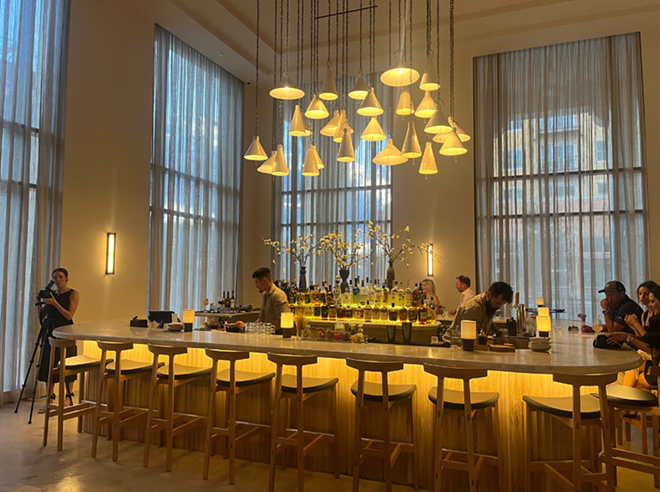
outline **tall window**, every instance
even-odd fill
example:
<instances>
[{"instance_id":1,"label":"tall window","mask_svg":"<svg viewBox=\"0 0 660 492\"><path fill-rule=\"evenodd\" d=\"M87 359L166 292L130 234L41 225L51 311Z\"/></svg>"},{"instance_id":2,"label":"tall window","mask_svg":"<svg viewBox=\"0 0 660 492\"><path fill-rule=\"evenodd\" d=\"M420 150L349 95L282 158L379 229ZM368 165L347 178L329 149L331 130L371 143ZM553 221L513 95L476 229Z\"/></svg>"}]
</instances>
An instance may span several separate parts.
<instances>
[{"instance_id":1,"label":"tall window","mask_svg":"<svg viewBox=\"0 0 660 492\"><path fill-rule=\"evenodd\" d=\"M391 169L387 166L376 165L371 161L385 145L386 141L370 142L361 140L360 136L370 119L356 114L361 101L348 100L349 123L354 130L352 137L357 161L346 163L336 160L339 145L330 137L318 133L329 120L309 120L315 135L315 144L325 166L318 177L302 177L302 168L312 137L292 137L288 134L295 103L284 102L280 111L279 102L275 102L274 107L279 120L278 131L282 131L285 155L291 172L287 177L274 179L276 202L275 219L273 223L273 236L283 244L289 244L292 239L312 233L317 239L331 232L342 232L349 242L360 231L366 236L368 222L371 221L385 231L390 232L392 219L392 188ZM384 280L387 264L376 252L370 243L366 241L365 258L351 270L351 276ZM313 258L307 266L308 282L332 281L338 273L338 267L334 265L329 254ZM275 260L275 278L297 279L300 265L291 262L289 257L282 255ZM376 95L386 112L379 119L386 133L388 132L387 118L390 102L390 89ZM325 103L332 114L339 104ZM348 78L347 86L351 87L357 78ZM312 88L308 86L303 89L309 94L313 93ZM307 96L301 106L302 110L309 102Z\"/></svg>"},{"instance_id":2,"label":"tall window","mask_svg":"<svg viewBox=\"0 0 660 492\"><path fill-rule=\"evenodd\" d=\"M608 280L622 280L633 298L637 284L647 279L649 272L646 196L646 174L641 55L639 34L634 33L486 56L477 59L475 64L476 98L475 102L478 247L481 287L495 280L509 280L527 304L535 305L537 296L542 297L553 307L565 308L572 319L579 313L600 314L599 291Z\"/></svg>"},{"instance_id":3,"label":"tall window","mask_svg":"<svg viewBox=\"0 0 660 492\"><path fill-rule=\"evenodd\" d=\"M154 114L151 202L151 224L149 270L149 309L172 309L180 314L184 308L199 308L203 299L218 300L223 290L235 290L237 277L242 134L243 84L239 80L161 27L156 26L155 39Z\"/></svg>"},{"instance_id":4,"label":"tall window","mask_svg":"<svg viewBox=\"0 0 660 492\"><path fill-rule=\"evenodd\" d=\"M34 292L45 285L52 269L59 266L63 172L64 118L66 103L66 71L69 0L0 0L0 187L0 278L4 279L0 284L0 403L14 399L24 376L39 328L34 309Z\"/></svg>"}]
</instances>

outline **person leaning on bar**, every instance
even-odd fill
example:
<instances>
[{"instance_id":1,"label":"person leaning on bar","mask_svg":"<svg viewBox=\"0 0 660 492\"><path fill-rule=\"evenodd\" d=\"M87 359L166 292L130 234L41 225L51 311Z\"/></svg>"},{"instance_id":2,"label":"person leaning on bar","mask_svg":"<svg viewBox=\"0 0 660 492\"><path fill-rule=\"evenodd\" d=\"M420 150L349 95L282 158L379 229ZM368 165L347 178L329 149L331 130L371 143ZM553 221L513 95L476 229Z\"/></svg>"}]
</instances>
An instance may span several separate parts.
<instances>
[{"instance_id":1,"label":"person leaning on bar","mask_svg":"<svg viewBox=\"0 0 660 492\"><path fill-rule=\"evenodd\" d=\"M513 290L511 286L504 282L494 282L490 287L487 292L477 295L469 300L459 308L450 329L460 329L462 320L468 320L475 321L477 326L477 332L487 335L494 334L498 337L501 343L508 343L508 339L493 323L492 319L496 312L504 305L512 302L513 296Z\"/></svg>"},{"instance_id":2,"label":"person leaning on bar","mask_svg":"<svg viewBox=\"0 0 660 492\"><path fill-rule=\"evenodd\" d=\"M629 334L635 334L633 328L628 325L625 319L627 315L635 314L640 319L644 311L639 305L627 296L625 287L620 281L609 281L599 293L604 293L606 297L600 302L606 325L608 332L611 333L619 331L623 331Z\"/></svg>"},{"instance_id":3,"label":"person leaning on bar","mask_svg":"<svg viewBox=\"0 0 660 492\"><path fill-rule=\"evenodd\" d=\"M290 311L287 297L285 293L273 283L271 271L269 268L263 267L258 269L253 273L252 277L255 281L256 287L263 296L261 310L258 319L259 322L269 323L275 326L276 330L280 330L281 313Z\"/></svg>"}]
</instances>

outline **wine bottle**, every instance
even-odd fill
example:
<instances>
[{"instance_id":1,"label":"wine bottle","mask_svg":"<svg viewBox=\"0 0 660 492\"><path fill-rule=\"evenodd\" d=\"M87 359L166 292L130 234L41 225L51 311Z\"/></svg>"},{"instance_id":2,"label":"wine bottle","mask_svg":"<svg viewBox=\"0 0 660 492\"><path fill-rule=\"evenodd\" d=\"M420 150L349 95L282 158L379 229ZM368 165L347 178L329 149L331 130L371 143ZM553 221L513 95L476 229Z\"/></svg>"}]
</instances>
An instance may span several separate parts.
<instances>
[{"instance_id":1,"label":"wine bottle","mask_svg":"<svg viewBox=\"0 0 660 492\"><path fill-rule=\"evenodd\" d=\"M407 284L406 288L404 292L404 301L405 307L412 307L412 292L410 288L410 281L411 280L407 279Z\"/></svg>"},{"instance_id":2,"label":"wine bottle","mask_svg":"<svg viewBox=\"0 0 660 492\"><path fill-rule=\"evenodd\" d=\"M234 309L236 305L235 296L235 292L233 289L232 292L230 300L230 308L233 309Z\"/></svg>"}]
</instances>

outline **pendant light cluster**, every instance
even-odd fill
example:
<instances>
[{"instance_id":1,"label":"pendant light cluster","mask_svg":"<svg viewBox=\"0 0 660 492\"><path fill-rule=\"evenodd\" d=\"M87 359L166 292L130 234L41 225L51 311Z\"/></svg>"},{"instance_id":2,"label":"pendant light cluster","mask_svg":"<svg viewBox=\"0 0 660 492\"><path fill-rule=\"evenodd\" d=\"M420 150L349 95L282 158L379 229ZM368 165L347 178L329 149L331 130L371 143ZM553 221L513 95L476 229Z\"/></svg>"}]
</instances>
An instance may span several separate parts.
<instances>
[{"instance_id":1,"label":"pendant light cluster","mask_svg":"<svg viewBox=\"0 0 660 492\"><path fill-rule=\"evenodd\" d=\"M385 113L378 99L374 77L375 69L375 0L361 0L360 5L359 69L357 80L350 89L347 84L348 68L349 10L347 0L335 0L335 11L332 13L332 0L328 0L327 29L328 44L325 76L321 84L318 76L319 0L312 0L310 4L310 57L312 94L303 114L303 103L295 104L289 134L298 138L311 137L302 171L303 176L318 176L323 166L315 141L315 121L331 119L317 132L339 144L337 162L352 162L356 161L353 140L354 130L350 123L347 111L349 98L361 102L357 114L370 119L360 138L366 142L375 142L387 139L386 145L372 161L377 164L391 166L421 157L420 174L434 174L438 172L432 142L441 143L440 155L457 156L468 152L462 144L471 137L461 129L454 117L454 0L450 0L449 24L450 52L450 116L444 114L444 103L439 94L441 87L439 77L440 25L439 0L436 0L436 51L432 51L432 0L426 0L426 56L424 73L420 74L413 66L413 0L398 0L398 47L392 56L392 0L389 0L389 69L380 75L381 89L390 90L390 96L397 95L397 103L389 105L388 137L377 119ZM295 82L289 75L289 0L275 0L275 86L270 92L271 97L279 101L280 122L283 109L283 101L303 99L306 93L301 89L304 58L304 0L298 0L297 35L297 76ZM259 0L257 0L257 61L255 137L244 157L249 160L264 161L258 172L280 176L289 174L283 148L283 135L273 132L275 150L268 157L257 137L259 65ZM369 78L363 75L363 11L369 11ZM391 134L394 124L394 113L403 117L407 127L401 150L396 147ZM427 137L423 152L415 126L418 117L427 121L423 130ZM335 21L335 65L332 60L330 38L332 17ZM414 104L412 87L417 81L424 95L418 105ZM333 103L332 116L325 103ZM339 88L334 74L340 75ZM363 8L364 1L369 5Z\"/></svg>"}]
</instances>

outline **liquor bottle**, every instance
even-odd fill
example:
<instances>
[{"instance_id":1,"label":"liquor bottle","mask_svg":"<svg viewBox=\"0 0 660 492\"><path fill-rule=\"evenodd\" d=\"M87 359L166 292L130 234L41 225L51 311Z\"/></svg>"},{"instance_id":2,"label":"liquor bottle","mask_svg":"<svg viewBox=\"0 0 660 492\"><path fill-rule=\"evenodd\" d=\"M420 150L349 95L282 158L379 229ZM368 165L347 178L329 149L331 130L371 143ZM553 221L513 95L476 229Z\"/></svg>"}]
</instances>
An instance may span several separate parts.
<instances>
[{"instance_id":1,"label":"liquor bottle","mask_svg":"<svg viewBox=\"0 0 660 492\"><path fill-rule=\"evenodd\" d=\"M420 296L420 291L417 283L416 283L413 291L412 292L412 305L415 306L419 306Z\"/></svg>"},{"instance_id":2,"label":"liquor bottle","mask_svg":"<svg viewBox=\"0 0 660 492\"><path fill-rule=\"evenodd\" d=\"M333 299L329 299L328 308L328 320L329 320L333 321L337 319L337 308L335 304Z\"/></svg>"},{"instance_id":3,"label":"liquor bottle","mask_svg":"<svg viewBox=\"0 0 660 492\"><path fill-rule=\"evenodd\" d=\"M370 322L372 321L373 313L372 308L368 300L367 303L365 307L363 312L363 316L364 320Z\"/></svg>"},{"instance_id":4,"label":"liquor bottle","mask_svg":"<svg viewBox=\"0 0 660 492\"><path fill-rule=\"evenodd\" d=\"M360 294L359 277L355 279L355 283L352 290L352 304L355 305L359 305L360 303Z\"/></svg>"},{"instance_id":5,"label":"liquor bottle","mask_svg":"<svg viewBox=\"0 0 660 492\"><path fill-rule=\"evenodd\" d=\"M226 291L225 298L225 308L229 308L230 306L230 300L229 291Z\"/></svg>"},{"instance_id":6,"label":"liquor bottle","mask_svg":"<svg viewBox=\"0 0 660 492\"><path fill-rule=\"evenodd\" d=\"M397 296L397 306L402 308L405 304L405 292L403 286L403 284L401 284L398 289Z\"/></svg>"},{"instance_id":7,"label":"liquor bottle","mask_svg":"<svg viewBox=\"0 0 660 492\"><path fill-rule=\"evenodd\" d=\"M314 306L314 315L313 313L314 319L321 319L321 310L320 295L318 295L318 287L315 291L317 295L315 298L313 306Z\"/></svg>"},{"instance_id":8,"label":"liquor bottle","mask_svg":"<svg viewBox=\"0 0 660 492\"><path fill-rule=\"evenodd\" d=\"M296 294L296 299L298 304L304 304L305 300L305 297L304 292L300 291L299 290Z\"/></svg>"},{"instance_id":9,"label":"liquor bottle","mask_svg":"<svg viewBox=\"0 0 660 492\"><path fill-rule=\"evenodd\" d=\"M408 320L413 323L417 322L418 314L418 310L416 307L412 306L413 307L408 308Z\"/></svg>"},{"instance_id":10,"label":"liquor bottle","mask_svg":"<svg viewBox=\"0 0 660 492\"><path fill-rule=\"evenodd\" d=\"M390 293L390 300L397 308L400 307L399 302L399 294L398 296L399 290L398 285L398 281L395 281Z\"/></svg>"},{"instance_id":11,"label":"liquor bottle","mask_svg":"<svg viewBox=\"0 0 660 492\"><path fill-rule=\"evenodd\" d=\"M305 293L304 296L304 302L305 304L309 304L312 302L311 299L311 286L308 286L308 288Z\"/></svg>"},{"instance_id":12,"label":"liquor bottle","mask_svg":"<svg viewBox=\"0 0 660 492\"><path fill-rule=\"evenodd\" d=\"M299 303L295 305L295 316L298 317L304 317L304 305Z\"/></svg>"},{"instance_id":13,"label":"liquor bottle","mask_svg":"<svg viewBox=\"0 0 660 492\"><path fill-rule=\"evenodd\" d=\"M383 284L382 293L382 305L386 307L389 306L390 302L390 291L386 284Z\"/></svg>"},{"instance_id":14,"label":"liquor bottle","mask_svg":"<svg viewBox=\"0 0 660 492\"><path fill-rule=\"evenodd\" d=\"M404 292L404 301L405 307L412 307L412 292L410 288L410 281L408 278L406 288Z\"/></svg>"},{"instance_id":15,"label":"liquor bottle","mask_svg":"<svg viewBox=\"0 0 660 492\"><path fill-rule=\"evenodd\" d=\"M353 309L351 305L349 305L344 308L344 317L346 320L350 320L353 319L354 314Z\"/></svg>"},{"instance_id":16,"label":"liquor bottle","mask_svg":"<svg viewBox=\"0 0 660 492\"><path fill-rule=\"evenodd\" d=\"M305 303L304 306L304 316L309 319L313 319L314 310L314 306L310 303Z\"/></svg>"},{"instance_id":17,"label":"liquor bottle","mask_svg":"<svg viewBox=\"0 0 660 492\"><path fill-rule=\"evenodd\" d=\"M418 322L421 324L425 324L428 320L428 313L426 305L426 301L424 301L422 305L419 309L418 312Z\"/></svg>"},{"instance_id":18,"label":"liquor bottle","mask_svg":"<svg viewBox=\"0 0 660 492\"><path fill-rule=\"evenodd\" d=\"M341 304L337 306L337 320L340 321L344 320L345 316L345 311Z\"/></svg>"},{"instance_id":19,"label":"liquor bottle","mask_svg":"<svg viewBox=\"0 0 660 492\"><path fill-rule=\"evenodd\" d=\"M383 303L380 309L380 321L388 321L389 317L389 311L388 307L384 304Z\"/></svg>"},{"instance_id":20,"label":"liquor bottle","mask_svg":"<svg viewBox=\"0 0 660 492\"><path fill-rule=\"evenodd\" d=\"M342 293L342 303L345 309L352 304L353 289L352 280L349 280L349 287L347 291Z\"/></svg>"},{"instance_id":21,"label":"liquor bottle","mask_svg":"<svg viewBox=\"0 0 660 492\"><path fill-rule=\"evenodd\" d=\"M363 308L366 304L368 299L368 291L365 285L365 281L363 280L361 281L360 294L360 304Z\"/></svg>"},{"instance_id":22,"label":"liquor bottle","mask_svg":"<svg viewBox=\"0 0 660 492\"><path fill-rule=\"evenodd\" d=\"M320 300L321 304L325 304L326 303L327 291L325 285L325 281L323 281L320 293Z\"/></svg>"},{"instance_id":23,"label":"liquor bottle","mask_svg":"<svg viewBox=\"0 0 660 492\"><path fill-rule=\"evenodd\" d=\"M235 295L234 290L232 290L232 294L230 300L230 308L233 309L236 307L235 300Z\"/></svg>"},{"instance_id":24,"label":"liquor bottle","mask_svg":"<svg viewBox=\"0 0 660 492\"><path fill-rule=\"evenodd\" d=\"M395 303L393 303L391 304L391 308L389 311L389 321L391 321L396 322L398 319L398 311L396 308Z\"/></svg>"},{"instance_id":25,"label":"liquor bottle","mask_svg":"<svg viewBox=\"0 0 660 492\"><path fill-rule=\"evenodd\" d=\"M408 315L407 308L404 306L403 306L399 308L399 320L403 322L407 321L408 319Z\"/></svg>"},{"instance_id":26,"label":"liquor bottle","mask_svg":"<svg viewBox=\"0 0 660 492\"><path fill-rule=\"evenodd\" d=\"M364 314L363 307L360 303L354 309L353 311L353 315L356 320L363 320L364 318Z\"/></svg>"},{"instance_id":27,"label":"liquor bottle","mask_svg":"<svg viewBox=\"0 0 660 492\"><path fill-rule=\"evenodd\" d=\"M381 306L382 304L382 290L378 282L378 280L377 279L375 283L374 294L374 302L375 306Z\"/></svg>"},{"instance_id":28,"label":"liquor bottle","mask_svg":"<svg viewBox=\"0 0 660 492\"><path fill-rule=\"evenodd\" d=\"M324 302L324 303L321 304L321 314L320 318L323 320L328 320L329 314L329 309L328 304Z\"/></svg>"},{"instance_id":29,"label":"liquor bottle","mask_svg":"<svg viewBox=\"0 0 660 492\"><path fill-rule=\"evenodd\" d=\"M218 300L216 312L220 312L223 307L223 298L221 297L220 296Z\"/></svg>"},{"instance_id":30,"label":"liquor bottle","mask_svg":"<svg viewBox=\"0 0 660 492\"><path fill-rule=\"evenodd\" d=\"M339 300L341 297L341 288L340 286L341 280L339 276L337 276L335 280L335 285L333 289L333 295L336 300Z\"/></svg>"}]
</instances>

